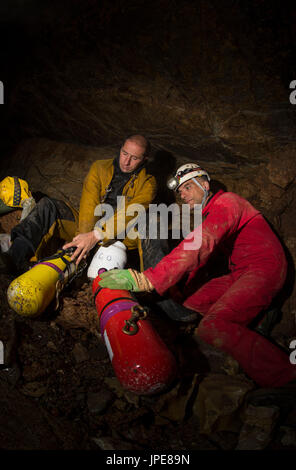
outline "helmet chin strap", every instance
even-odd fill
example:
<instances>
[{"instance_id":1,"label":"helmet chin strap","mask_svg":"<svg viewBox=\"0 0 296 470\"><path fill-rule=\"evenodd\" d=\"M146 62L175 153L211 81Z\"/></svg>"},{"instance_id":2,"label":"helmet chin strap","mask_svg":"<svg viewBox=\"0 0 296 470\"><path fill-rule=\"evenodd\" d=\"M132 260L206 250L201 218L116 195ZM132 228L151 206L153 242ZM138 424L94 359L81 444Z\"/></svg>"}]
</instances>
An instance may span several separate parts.
<instances>
[{"instance_id":1,"label":"helmet chin strap","mask_svg":"<svg viewBox=\"0 0 296 470\"><path fill-rule=\"evenodd\" d=\"M204 188L203 187L196 179L196 178L192 177L193 181L197 184L204 193L204 195L202 201L202 207L204 207L204 204L209 194L209 191Z\"/></svg>"}]
</instances>

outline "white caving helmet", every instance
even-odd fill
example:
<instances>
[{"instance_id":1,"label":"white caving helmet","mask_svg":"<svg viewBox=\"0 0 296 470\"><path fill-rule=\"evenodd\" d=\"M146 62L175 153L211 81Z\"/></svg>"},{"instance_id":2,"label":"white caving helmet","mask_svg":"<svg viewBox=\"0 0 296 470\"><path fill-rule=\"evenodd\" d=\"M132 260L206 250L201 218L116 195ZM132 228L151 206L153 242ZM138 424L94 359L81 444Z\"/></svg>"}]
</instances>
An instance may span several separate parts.
<instances>
[{"instance_id":1,"label":"white caving helmet","mask_svg":"<svg viewBox=\"0 0 296 470\"><path fill-rule=\"evenodd\" d=\"M127 260L126 247L121 241L117 241L111 245L107 247L102 246L98 249L93 258L89 266L87 273L87 277L90 279L95 279L98 275L98 271L103 268L107 269L105 270L117 269L115 268L122 269L125 267Z\"/></svg>"},{"instance_id":2,"label":"white caving helmet","mask_svg":"<svg viewBox=\"0 0 296 470\"><path fill-rule=\"evenodd\" d=\"M205 176L207 177L208 182L210 182L210 178L209 174L196 163L188 163L179 167L176 172L174 177L170 178L167 183L168 188L177 191L180 186L185 182L191 179L195 182L198 187L204 192L204 196L202 202L202 206L204 206L206 200L209 194L209 193L196 179L196 177Z\"/></svg>"},{"instance_id":3,"label":"white caving helmet","mask_svg":"<svg viewBox=\"0 0 296 470\"><path fill-rule=\"evenodd\" d=\"M176 172L174 177L170 178L167 183L168 188L172 190L177 191L181 184L195 177L206 176L209 182L210 178L209 174L196 163L188 163L179 167Z\"/></svg>"}]
</instances>

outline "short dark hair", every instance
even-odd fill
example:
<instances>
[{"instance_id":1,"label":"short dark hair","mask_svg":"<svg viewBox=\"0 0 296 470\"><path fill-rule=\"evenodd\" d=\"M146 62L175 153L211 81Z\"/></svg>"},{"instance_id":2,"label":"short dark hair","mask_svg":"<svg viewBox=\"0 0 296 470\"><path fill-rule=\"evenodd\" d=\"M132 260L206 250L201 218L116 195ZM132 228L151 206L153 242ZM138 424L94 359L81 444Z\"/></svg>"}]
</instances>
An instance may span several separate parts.
<instances>
[{"instance_id":1,"label":"short dark hair","mask_svg":"<svg viewBox=\"0 0 296 470\"><path fill-rule=\"evenodd\" d=\"M209 182L208 177L205 175L201 175L203 176L198 177L205 181Z\"/></svg>"}]
</instances>

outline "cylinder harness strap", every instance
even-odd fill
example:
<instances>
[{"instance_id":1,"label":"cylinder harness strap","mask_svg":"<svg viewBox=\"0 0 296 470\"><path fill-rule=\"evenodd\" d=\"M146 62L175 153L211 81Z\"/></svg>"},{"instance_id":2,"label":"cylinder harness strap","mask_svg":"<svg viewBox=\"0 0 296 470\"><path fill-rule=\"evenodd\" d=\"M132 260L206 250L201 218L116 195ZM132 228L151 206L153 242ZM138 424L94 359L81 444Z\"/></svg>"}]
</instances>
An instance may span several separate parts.
<instances>
[{"instance_id":1,"label":"cylinder harness strap","mask_svg":"<svg viewBox=\"0 0 296 470\"><path fill-rule=\"evenodd\" d=\"M129 320L124 320L125 326L121 329L124 333L129 335L133 335L137 333L139 328L136 321L147 318L147 311L136 302L137 301L130 297L118 297L111 300L105 305L100 313L99 318L100 323L103 312L115 302L120 301L129 301L115 304L115 308L108 309L108 313L101 325L101 331L103 335L105 325L111 316L126 308L131 308L132 315ZM99 293L103 288L99 286L96 290L94 294L94 303L96 303L96 298Z\"/></svg>"},{"instance_id":2,"label":"cylinder harness strap","mask_svg":"<svg viewBox=\"0 0 296 470\"><path fill-rule=\"evenodd\" d=\"M69 255L70 257L74 250L74 247L66 250L62 249L58 250L57 253L47 258L42 259L37 263L33 266L41 265L45 265L50 267L56 270L59 276L56 285L56 303L55 310L59 309L60 299L60 295L65 286L70 284L74 279L81 275L84 270L87 266L87 263L84 259L77 267L74 261L70 261L63 255ZM64 270L61 269L53 263L49 261L60 258L66 265Z\"/></svg>"}]
</instances>

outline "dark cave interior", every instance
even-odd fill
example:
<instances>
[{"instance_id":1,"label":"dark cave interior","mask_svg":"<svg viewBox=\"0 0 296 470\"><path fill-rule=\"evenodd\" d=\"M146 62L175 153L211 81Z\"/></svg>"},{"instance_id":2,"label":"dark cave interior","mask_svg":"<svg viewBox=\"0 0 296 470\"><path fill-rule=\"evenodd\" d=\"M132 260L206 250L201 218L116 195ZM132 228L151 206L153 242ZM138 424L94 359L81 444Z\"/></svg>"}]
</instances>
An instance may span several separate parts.
<instances>
[{"instance_id":1,"label":"dark cave interior","mask_svg":"<svg viewBox=\"0 0 296 470\"><path fill-rule=\"evenodd\" d=\"M3 0L0 5L0 34L1 80L4 88L4 102L0 107L1 141L0 176L16 175L29 181L33 191L44 191L52 197L62 197L78 208L83 180L93 159L113 157L125 135L142 132L151 141L154 158L150 163L159 185L159 200L165 199L164 181L178 164L196 161L208 169L215 181L249 200L268 220L284 244L289 262L289 272L281 304L282 318L271 331L271 339L285 349L296 336L296 292L295 288L296 232L295 202L296 196L296 119L290 84L296 77L296 6L276 0L150 0L61 0ZM12 357L17 356L17 372L12 367L11 376L0 379L0 449L46 449L129 450L166 449L171 450L296 449L296 407L287 401L277 407L273 404L256 414L253 410L239 415L236 391L240 389L242 398L247 386L242 377L240 382L225 358L205 348L210 367L209 380L195 402L199 381L199 357L192 350L189 327L171 324L162 319L159 326L178 358L184 373L179 386L163 396L152 398L140 398L121 389L116 383L104 346L91 329L93 310L88 286L83 285L80 291L66 292L64 306L70 317L54 316L52 310L38 320L16 318L8 307L4 289L1 294L0 333L9 342ZM88 321L80 324L71 316L74 308L83 310ZM229 413L220 413L228 399ZM225 403L218 393L225 386ZM3 286L8 287L9 279L3 278ZM230 385L225 383L225 376L233 380ZM206 403L206 394L212 398Z\"/></svg>"}]
</instances>

